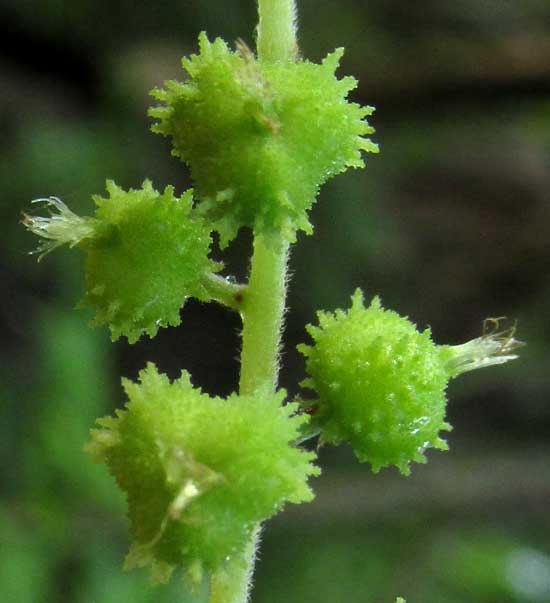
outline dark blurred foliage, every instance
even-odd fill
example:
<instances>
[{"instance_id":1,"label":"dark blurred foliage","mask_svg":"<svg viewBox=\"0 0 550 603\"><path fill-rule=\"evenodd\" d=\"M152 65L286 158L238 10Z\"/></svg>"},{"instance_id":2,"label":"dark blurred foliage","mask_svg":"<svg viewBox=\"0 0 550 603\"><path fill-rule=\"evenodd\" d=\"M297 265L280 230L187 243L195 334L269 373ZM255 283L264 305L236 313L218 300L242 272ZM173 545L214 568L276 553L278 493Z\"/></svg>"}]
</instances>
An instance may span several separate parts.
<instances>
[{"instance_id":1,"label":"dark blurred foliage","mask_svg":"<svg viewBox=\"0 0 550 603\"><path fill-rule=\"evenodd\" d=\"M347 46L342 73L353 73L361 80L354 99L378 107L374 120L382 154L369 157L366 171L341 176L325 187L313 213L314 237L302 237L293 254L282 384L294 395L304 366L295 349L316 309L346 306L355 287L380 295L386 305L431 328L439 343L458 343L479 335L483 317L505 315L518 320L518 337L529 342L516 363L464 376L450 387L451 451L433 454L406 479L389 470L373 477L345 447L320 451L324 474L317 482L318 497L312 505L292 508L265 527L254 598L257 603L390 602L401 593L412 603L546 603L550 601L550 414L547 346L550 342L550 5L547 0L425 0L419 3L390 0L300 1L300 41L304 56L317 60L335 46ZM170 587L148 590L145 576L120 572L127 541L123 502L103 468L92 465L81 449L95 418L122 404L119 375L134 377L149 359L174 377L183 365L210 393L225 394L236 388L239 318L214 305L187 304L181 328L165 330L153 341L111 344L105 329L89 329L86 315L72 310L83 289L79 254L57 251L39 264L26 254L36 243L17 222L32 198L56 194L81 214L91 211L91 194L103 191L106 176L126 187L139 185L146 176L160 187L172 182L179 191L190 185L186 169L170 156L168 142L148 133L148 90L170 77L180 77L179 57L193 50L199 30L253 44L255 3L212 0L149 2L73 0L0 0L0 117L1 319L0 410L0 602L5 603L84 603L184 601L178 580ZM228 272L244 278L251 238L245 232L229 251Z\"/></svg>"}]
</instances>

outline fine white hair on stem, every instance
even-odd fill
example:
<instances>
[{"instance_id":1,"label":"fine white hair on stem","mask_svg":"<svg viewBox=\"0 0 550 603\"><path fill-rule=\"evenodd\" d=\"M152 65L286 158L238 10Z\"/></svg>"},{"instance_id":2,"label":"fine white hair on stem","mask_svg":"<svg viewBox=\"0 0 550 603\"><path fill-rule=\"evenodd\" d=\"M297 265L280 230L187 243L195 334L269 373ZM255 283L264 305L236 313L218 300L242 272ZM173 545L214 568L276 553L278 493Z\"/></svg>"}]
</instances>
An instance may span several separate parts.
<instances>
[{"instance_id":1,"label":"fine white hair on stem","mask_svg":"<svg viewBox=\"0 0 550 603\"><path fill-rule=\"evenodd\" d=\"M295 0L259 0L258 4L259 10L259 21L257 29L257 35L258 57L263 60L270 61L294 61L297 56L297 44L296 40L297 30L297 10Z\"/></svg>"},{"instance_id":2,"label":"fine white hair on stem","mask_svg":"<svg viewBox=\"0 0 550 603\"><path fill-rule=\"evenodd\" d=\"M250 561L247 569L246 584L245 603L249 603L251 600L251 593L253 586L253 579L255 564L259 556L259 547L261 539L262 529L262 525L258 523L253 533L249 545L252 550Z\"/></svg>"}]
</instances>

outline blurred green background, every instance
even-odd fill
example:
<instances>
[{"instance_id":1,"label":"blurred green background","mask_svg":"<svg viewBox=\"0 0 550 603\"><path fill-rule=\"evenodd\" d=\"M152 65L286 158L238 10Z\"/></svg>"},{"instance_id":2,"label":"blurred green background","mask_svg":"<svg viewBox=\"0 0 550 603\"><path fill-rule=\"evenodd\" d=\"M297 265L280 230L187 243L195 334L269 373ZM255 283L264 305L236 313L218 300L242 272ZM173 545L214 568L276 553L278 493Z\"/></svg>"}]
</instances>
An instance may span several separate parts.
<instances>
[{"instance_id":1,"label":"blurred green background","mask_svg":"<svg viewBox=\"0 0 550 603\"><path fill-rule=\"evenodd\" d=\"M479 335L483 317L507 315L519 321L519 338L529 342L516 363L467 375L450 386L449 417L454 426L448 454L434 453L406 479L389 469L374 477L345 447L321 450L322 476L316 480L317 498L313 504L290 508L266 526L255 580L254 603L391 603L399 593L412 603L550 603L550 424L548 347L550 340L550 5L549 0L370 0L300 0L300 42L304 56L317 61L336 46L347 46L342 70L361 79L353 99L378 107L373 120L382 154L368 157L367 170L341 176L325 187L313 212L314 237L301 237L293 257L282 385L295 395L304 365L295 348L316 310L347 306L357 285L423 327L430 325L438 343L459 343ZM106 329L89 329L87 315L73 309L83 287L79 253L56 252L39 264L26 253L37 244L17 222L31 199L56 194L80 214L92 211L91 194L103 192L106 176L129 188L149 176L158 188L172 182L179 192L190 185L185 167L169 155L169 142L149 133L148 91L168 78L180 78L179 57L194 50L198 31L253 43L254 1L188 0L153 2L70 0L0 0L0 219L1 322L0 403L0 603L133 603L186 601L179 582L150 590L146 575L121 573L120 565L127 548L124 503L103 467L94 466L81 450L94 419L122 404L119 376L135 377L148 359L174 377L183 365L211 394L225 394L236 388L239 319L219 306L189 303L183 311L181 328L164 330L155 340L111 344ZM228 269L240 278L245 275L251 238L245 233L229 250Z\"/></svg>"}]
</instances>

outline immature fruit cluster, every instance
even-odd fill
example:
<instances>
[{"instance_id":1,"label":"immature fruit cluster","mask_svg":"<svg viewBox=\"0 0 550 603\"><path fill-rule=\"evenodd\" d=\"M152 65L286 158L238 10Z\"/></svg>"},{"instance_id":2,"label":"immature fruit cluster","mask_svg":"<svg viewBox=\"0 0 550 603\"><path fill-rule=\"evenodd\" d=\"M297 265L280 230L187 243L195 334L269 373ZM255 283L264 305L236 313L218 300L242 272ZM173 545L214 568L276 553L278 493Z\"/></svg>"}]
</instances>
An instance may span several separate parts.
<instances>
[{"instance_id":1,"label":"immature fruit cluster","mask_svg":"<svg viewBox=\"0 0 550 603\"><path fill-rule=\"evenodd\" d=\"M299 449L297 443L320 431L320 442L350 442L359 460L369 462L375 472L391 464L406 474L412 461L423 462L426 448L447 448L439 433L451 429L445 421L446 387L449 379L469 370L513 360L518 343L512 330L498 331L498 319L488 323L495 327L479 338L459 346L436 346L429 331L419 332L409 320L382 308L378 297L365 309L361 292L356 291L349 311L319 312L319 326L307 327L315 345L301 345L310 377L302 384L317 391L319 399L312 404L313 418L298 412L298 404L283 405L284 393L258 390L252 395L233 394L226 399L210 397L192 386L187 372L172 383L151 364L140 375L140 383L123 382L129 401L115 416L99 419L87 449L99 463L104 461L126 495L133 542L126 561L126 568L150 566L157 581L167 581L175 567L182 565L196 583L207 570L222 584L219 600L230 600L223 586L230 564L247 566L243 559L259 523L279 512L286 502L299 503L314 498L306 480L320 471L312 463L316 454ZM232 52L220 38L211 43L204 34L200 35L200 53L182 61L189 76L187 83L167 82L164 89L152 92L161 104L149 112L157 120L152 130L173 139L173 153L189 165L198 198L194 208L191 190L176 198L172 186L158 193L147 180L139 190L125 191L108 181L108 198L93 197L97 207L94 217L80 218L56 198L45 199L51 216L24 216L26 228L43 238L38 250L42 255L63 244L80 247L86 254L86 292L82 304L95 310L95 322L108 324L114 339L124 334L133 343L145 332L153 338L160 326L180 324L179 311L186 298L219 299L252 319L264 310L265 291L270 295L275 275L283 283L283 262L264 284L253 269L250 284L234 287L212 274L222 266L209 259L211 230L218 230L222 246L228 243L242 226L251 228L265 245L264 268L274 269L269 243L294 241L298 230L312 231L307 215L322 184L340 171L363 166L362 152L377 152L377 146L366 137L373 132L365 119L374 109L346 101L355 79L334 77L343 50L330 54L320 65L304 61L261 61L242 43ZM259 339L269 327L260 322L254 328ZM265 381L271 382L276 370L271 367Z\"/></svg>"},{"instance_id":2,"label":"immature fruit cluster","mask_svg":"<svg viewBox=\"0 0 550 603\"><path fill-rule=\"evenodd\" d=\"M319 327L309 326L308 331L314 340L314 346L300 345L300 349L307 359L307 370L311 378L305 381L304 385L317 391L319 398L316 420L321 428L321 440L335 444L345 441L350 443L360 461L369 462L375 472L384 466L395 465L403 474L408 474L410 461L425 462L424 451L428 448L447 449L446 443L439 436L440 431L449 430L450 426L444 421L446 404L445 389L451 376L440 348L433 343L429 329L419 333L411 322L392 311L383 309L378 298L374 298L369 308L364 307L362 294L358 289L352 298L352 307L346 312L338 310L334 313L322 312L318 313Z\"/></svg>"},{"instance_id":3,"label":"immature fruit cluster","mask_svg":"<svg viewBox=\"0 0 550 603\"><path fill-rule=\"evenodd\" d=\"M140 375L140 384L123 381L129 400L125 409L117 412L117 417L100 419L101 429L92 430L92 440L88 447L98 461L105 462L127 496L133 543L127 566L152 565L158 579L167 580L174 566L181 565L196 572L198 567L211 571L220 568L226 558L240 553L248 541L255 525L277 513L286 502L300 503L314 498L306 479L319 471L311 462L316 454L302 451L293 445L308 417L296 414L297 404L281 405L285 393L248 396L231 395L228 399L212 398L192 386L186 373L172 383L151 364Z\"/></svg>"},{"instance_id":4,"label":"immature fruit cluster","mask_svg":"<svg viewBox=\"0 0 550 603\"><path fill-rule=\"evenodd\" d=\"M189 165L201 208L215 223L224 243L232 239L241 226L248 226L263 234L275 231L293 241L297 229L312 231L307 216L322 183L350 167L364 166L360 151L377 152L377 146L364 136L374 132L365 119L374 109L347 102L346 96L357 85L354 78L337 79L334 74L343 53L342 49L335 51L320 64L307 62L260 62L242 43L234 53L221 38L211 43L203 32L199 39L200 53L182 61L190 79L185 83L167 82L164 89L151 93L163 104L149 111L158 120L152 130L172 138L173 153Z\"/></svg>"}]
</instances>

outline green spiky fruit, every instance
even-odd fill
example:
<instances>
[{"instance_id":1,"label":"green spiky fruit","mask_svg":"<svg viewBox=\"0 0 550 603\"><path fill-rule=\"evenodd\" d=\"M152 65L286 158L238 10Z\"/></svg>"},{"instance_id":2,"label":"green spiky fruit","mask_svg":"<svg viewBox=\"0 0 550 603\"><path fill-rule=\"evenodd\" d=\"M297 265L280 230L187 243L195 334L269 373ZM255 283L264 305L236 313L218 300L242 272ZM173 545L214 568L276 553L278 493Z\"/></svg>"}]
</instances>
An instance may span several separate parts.
<instances>
[{"instance_id":1,"label":"green spiky fruit","mask_svg":"<svg viewBox=\"0 0 550 603\"><path fill-rule=\"evenodd\" d=\"M161 326L177 326L180 322L179 310L187 297L210 299L203 285L202 276L218 268L208 257L211 242L210 230L201 219L192 214L192 191L188 191L179 198L175 197L173 187L167 187L162 194L155 191L149 181L145 181L141 189L124 191L112 182L107 183L108 198L94 197L96 205L96 236L81 243L86 252L86 292L81 305L91 307L95 312L95 323L109 325L114 340L124 335L133 343L145 332L152 338Z\"/></svg>"},{"instance_id":2,"label":"green spiky fruit","mask_svg":"<svg viewBox=\"0 0 550 603\"><path fill-rule=\"evenodd\" d=\"M174 188L168 185L162 194L154 190L150 181L146 180L141 189L125 191L111 181L107 181L108 198L94 196L96 207L95 217L81 217L76 215L57 197L35 200L46 204L51 216L24 215L23 222L27 229L42 239L36 251L42 257L63 244L73 247L78 246L86 252L86 292L80 305L95 310L94 323L109 325L113 340L125 335L132 344L144 333L153 338L159 327L180 324L179 310L189 296L208 301L211 297L208 290L213 272L220 269L222 265L209 259L211 240L211 229L193 207L192 190L187 191L179 198L174 196Z\"/></svg>"},{"instance_id":3,"label":"green spiky fruit","mask_svg":"<svg viewBox=\"0 0 550 603\"><path fill-rule=\"evenodd\" d=\"M152 565L158 579L166 580L175 566L184 565L195 577L202 567L210 572L219 569L228 556L239 555L247 543L256 524L280 511L285 502L299 503L314 498L306 479L319 471L311 463L315 453L305 452L292 445L308 417L295 414L297 404L280 405L285 393L248 396L231 395L228 399L210 397L192 386L186 373L172 383L150 363L140 374L140 384L123 381L129 401L116 417L100 419L101 428L92 431L92 439L88 449L98 461L104 461L127 496L133 543L127 562L127 567Z\"/></svg>"},{"instance_id":4,"label":"green spiky fruit","mask_svg":"<svg viewBox=\"0 0 550 603\"><path fill-rule=\"evenodd\" d=\"M451 428L445 421L446 387L451 375L446 357L441 347L434 344L429 329L419 333L413 323L394 312L383 309L377 297L368 308L364 307L362 294L358 289L352 298L352 306L348 311L322 312L318 314L319 326L309 326L308 331L314 340L314 346L300 345L299 349L307 357L307 370L310 376L304 385L317 391L319 398L316 420L321 427L321 440L335 444L345 441L350 443L360 461L369 463L375 472L388 465L395 465L403 474L408 474L410 461L425 462L424 451L428 448L447 449L446 444L439 434Z\"/></svg>"},{"instance_id":5,"label":"green spiky fruit","mask_svg":"<svg viewBox=\"0 0 550 603\"><path fill-rule=\"evenodd\" d=\"M357 85L354 78L337 79L334 74L344 50L336 50L320 64L308 62L261 62L242 44L233 53L221 38L211 43L203 32L199 38L200 53L182 61L189 76L187 83L167 82L164 89L151 92L163 104L150 110L150 115L157 119L152 131L172 137L173 153L189 165L197 194L202 201L201 209L213 219L224 243L233 238L240 226L248 226L263 234L275 231L293 241L297 229L312 231L307 216L322 183L350 167L363 167L361 151L377 152L377 146L364 136L374 132L365 119L374 109L347 102L347 95Z\"/></svg>"}]
</instances>

